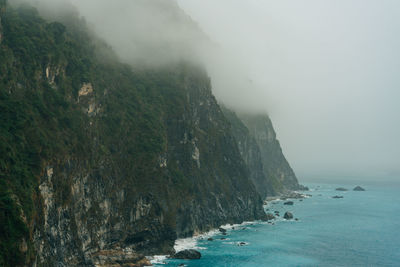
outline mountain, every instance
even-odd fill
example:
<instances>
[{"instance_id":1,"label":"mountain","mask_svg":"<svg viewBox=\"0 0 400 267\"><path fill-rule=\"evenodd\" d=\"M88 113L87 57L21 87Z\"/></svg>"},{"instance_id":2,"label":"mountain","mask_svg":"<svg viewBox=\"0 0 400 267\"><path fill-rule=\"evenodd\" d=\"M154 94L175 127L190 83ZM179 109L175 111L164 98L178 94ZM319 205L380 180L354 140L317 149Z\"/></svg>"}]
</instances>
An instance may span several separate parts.
<instances>
[{"instance_id":1,"label":"mountain","mask_svg":"<svg viewBox=\"0 0 400 267\"><path fill-rule=\"evenodd\" d=\"M249 131L250 136L254 138L260 149L264 173L265 175L270 181L276 193L284 193L285 191L296 190L302 190L306 188L299 184L294 172L290 166L283 153L279 142L276 137L276 134L271 121L267 115L259 114L260 115L239 114L239 117L246 126Z\"/></svg>"},{"instance_id":2,"label":"mountain","mask_svg":"<svg viewBox=\"0 0 400 267\"><path fill-rule=\"evenodd\" d=\"M108 45L95 36L78 17L71 17L62 23L45 21L34 8L24 5L18 8L6 7L4 0L0 0L0 258L0 266L112 266L147 263L143 255L172 253L175 239L214 229L223 224L263 219L265 215L262 206L261 192L274 193L267 182L262 190L252 175L253 168L236 139L238 128L226 118L212 93L210 80L203 68L193 63L177 61L167 66L136 68L122 63ZM265 178L266 166L271 169L276 162L279 170L283 170L282 159L265 164L264 153L272 152L271 157L281 157L273 143L264 144L261 137L252 132L252 128L247 127L246 135L259 150L255 153L264 168L257 167L260 175ZM289 177L277 181L285 184Z\"/></svg>"},{"instance_id":3,"label":"mountain","mask_svg":"<svg viewBox=\"0 0 400 267\"><path fill-rule=\"evenodd\" d=\"M240 153L249 169L251 179L261 197L265 199L266 197L280 195L292 190L298 190L305 189L299 183L294 173L282 152L279 142L276 137L271 121L267 115L241 114L238 115L233 111L225 107L222 107L223 112L232 125L232 132L237 142Z\"/></svg>"},{"instance_id":4,"label":"mountain","mask_svg":"<svg viewBox=\"0 0 400 267\"><path fill-rule=\"evenodd\" d=\"M1 16L3 35L0 51L0 139L0 161L1 249L0 266L19 266L25 263L52 266L59 264L90 265L102 262L102 256L130 249L141 254L170 253L175 239L206 231L224 224L258 219L263 216L262 202L248 176L248 171L239 153L228 123L212 94L209 78L201 68L183 63L164 69L135 71L115 60L105 59L95 52L108 48L86 34L84 30L74 32L57 22L48 23L39 17L35 9L26 6L18 9L8 8ZM137 261L136 253L130 260Z\"/></svg>"}]
</instances>

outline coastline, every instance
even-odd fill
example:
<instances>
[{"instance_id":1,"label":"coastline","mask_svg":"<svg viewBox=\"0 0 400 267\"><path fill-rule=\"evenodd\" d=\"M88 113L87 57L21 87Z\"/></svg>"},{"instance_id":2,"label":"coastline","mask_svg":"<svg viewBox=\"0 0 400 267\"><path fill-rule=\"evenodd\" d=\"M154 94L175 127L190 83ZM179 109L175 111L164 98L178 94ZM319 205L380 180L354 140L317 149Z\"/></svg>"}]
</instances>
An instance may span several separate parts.
<instances>
[{"instance_id":1,"label":"coastline","mask_svg":"<svg viewBox=\"0 0 400 267\"><path fill-rule=\"evenodd\" d=\"M201 252L202 256L200 260L183 260L164 257L159 261L153 260L152 263L156 266L189 266L193 267L212 266L220 267L227 266L241 266L245 267L262 266L393 266L400 258L400 254L392 252L399 240L393 234L397 228L394 218L387 216L377 216L375 210L379 207L384 214L392 214L398 207L395 200L399 198L396 188L388 187L375 187L364 185L367 192L353 191L343 192L345 198L337 200L331 198L337 193L336 188L342 187L353 188L355 183L344 184L331 184L313 184L312 188L309 193L314 196L303 199L293 200L294 205L284 204L285 200L278 197L270 198L265 208L269 212L279 211L281 215L271 222L254 221L233 225L223 225L227 230L227 236L216 229L190 238L176 240L176 249L196 248ZM289 210L298 220L284 220L282 214ZM348 254L350 243L356 254ZM373 206L378 203L389 202L386 206ZM377 244L375 240L383 240ZM367 230L370 235L364 235Z\"/></svg>"},{"instance_id":2,"label":"coastline","mask_svg":"<svg viewBox=\"0 0 400 267\"><path fill-rule=\"evenodd\" d=\"M275 217L274 219L266 221L261 220L249 221L245 221L239 224L227 224L219 226L219 227L203 233L196 234L191 237L181 238L175 240L174 249L176 253L182 251L190 249L199 250L199 251L208 249L205 247L199 246L199 241L207 240L208 238L212 238L220 234L221 234L220 227L230 232L239 230L249 226L265 224L265 225L270 224L274 226L275 222L291 221L293 220L287 220L282 217ZM312 197L312 195L304 193L313 190L309 190L305 191L291 191L280 195L268 197L264 200L263 207L265 213L268 214L268 208L271 208L270 204L282 202L288 200L303 199ZM145 257L154 265L163 265L168 264L164 261L171 259L171 255L154 255ZM226 237L225 241L229 241L229 237ZM243 242L247 245L249 242Z\"/></svg>"}]
</instances>

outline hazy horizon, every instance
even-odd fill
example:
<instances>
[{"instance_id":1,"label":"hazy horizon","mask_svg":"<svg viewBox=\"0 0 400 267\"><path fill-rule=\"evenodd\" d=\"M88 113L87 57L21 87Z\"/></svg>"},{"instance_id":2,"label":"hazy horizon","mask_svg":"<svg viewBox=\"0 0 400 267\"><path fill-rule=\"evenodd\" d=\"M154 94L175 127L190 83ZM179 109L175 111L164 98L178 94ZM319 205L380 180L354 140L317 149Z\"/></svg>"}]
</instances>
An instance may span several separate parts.
<instances>
[{"instance_id":1,"label":"hazy horizon","mask_svg":"<svg viewBox=\"0 0 400 267\"><path fill-rule=\"evenodd\" d=\"M257 89L253 91L245 88L234 96L229 96L229 88L214 88L217 97L237 106L249 105L261 106L264 102L274 124L285 155L299 177L325 175L362 175L366 177L387 176L399 177L400 171L400 75L400 38L397 34L400 29L400 1L353 0L325 1L312 0L298 1L263 1L251 0L247 1L229 0L212 1L178 0L180 5L212 39L231 53ZM247 96L253 93L257 94L254 99Z\"/></svg>"}]
</instances>

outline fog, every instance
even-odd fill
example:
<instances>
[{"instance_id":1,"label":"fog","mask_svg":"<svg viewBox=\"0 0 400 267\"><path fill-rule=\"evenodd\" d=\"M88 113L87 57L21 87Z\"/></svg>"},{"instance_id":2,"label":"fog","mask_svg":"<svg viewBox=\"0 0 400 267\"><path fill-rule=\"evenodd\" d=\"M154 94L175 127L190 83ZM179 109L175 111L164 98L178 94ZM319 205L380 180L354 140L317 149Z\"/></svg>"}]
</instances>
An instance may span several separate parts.
<instances>
[{"instance_id":1,"label":"fog","mask_svg":"<svg viewBox=\"0 0 400 267\"><path fill-rule=\"evenodd\" d=\"M255 93L245 88L231 96L228 88L215 87L215 93L219 98L228 100L232 105L265 106L272 118L284 151L292 166L300 176L359 175L379 178L385 176L400 176L400 2L396 0L309 0L295 1L249 0L245 1L233 0L179 0L181 7L196 20L210 37L235 56L250 80L257 84ZM255 100L246 96L257 95Z\"/></svg>"},{"instance_id":2,"label":"fog","mask_svg":"<svg viewBox=\"0 0 400 267\"><path fill-rule=\"evenodd\" d=\"M59 16L67 5L74 6L97 34L111 46L123 61L134 66L152 66L167 65L182 60L200 62L206 66L213 82L213 91L219 101L238 110L249 112L268 112L274 124L284 152L295 171L301 178L349 175L371 177L400 176L400 51L400 2L396 0L304 0L300 1L278 0L177 0L60 0L24 0L40 6L43 14Z\"/></svg>"}]
</instances>

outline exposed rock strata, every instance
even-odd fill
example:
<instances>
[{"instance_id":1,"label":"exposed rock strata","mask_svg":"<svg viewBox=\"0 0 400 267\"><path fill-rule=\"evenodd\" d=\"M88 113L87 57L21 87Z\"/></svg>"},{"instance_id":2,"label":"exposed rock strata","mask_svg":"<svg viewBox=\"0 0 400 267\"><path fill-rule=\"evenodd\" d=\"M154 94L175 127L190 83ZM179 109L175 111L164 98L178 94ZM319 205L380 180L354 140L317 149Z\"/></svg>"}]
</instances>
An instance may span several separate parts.
<instances>
[{"instance_id":1,"label":"exposed rock strata","mask_svg":"<svg viewBox=\"0 0 400 267\"><path fill-rule=\"evenodd\" d=\"M254 183L259 194L264 198L272 196L289 194L291 190L306 190L307 188L298 184L297 178L294 173L283 154L279 142L276 137L271 121L267 115L253 115L236 113L225 107L223 109L225 115L231 123L233 134L236 138L241 155L249 168L251 180Z\"/></svg>"}]
</instances>

